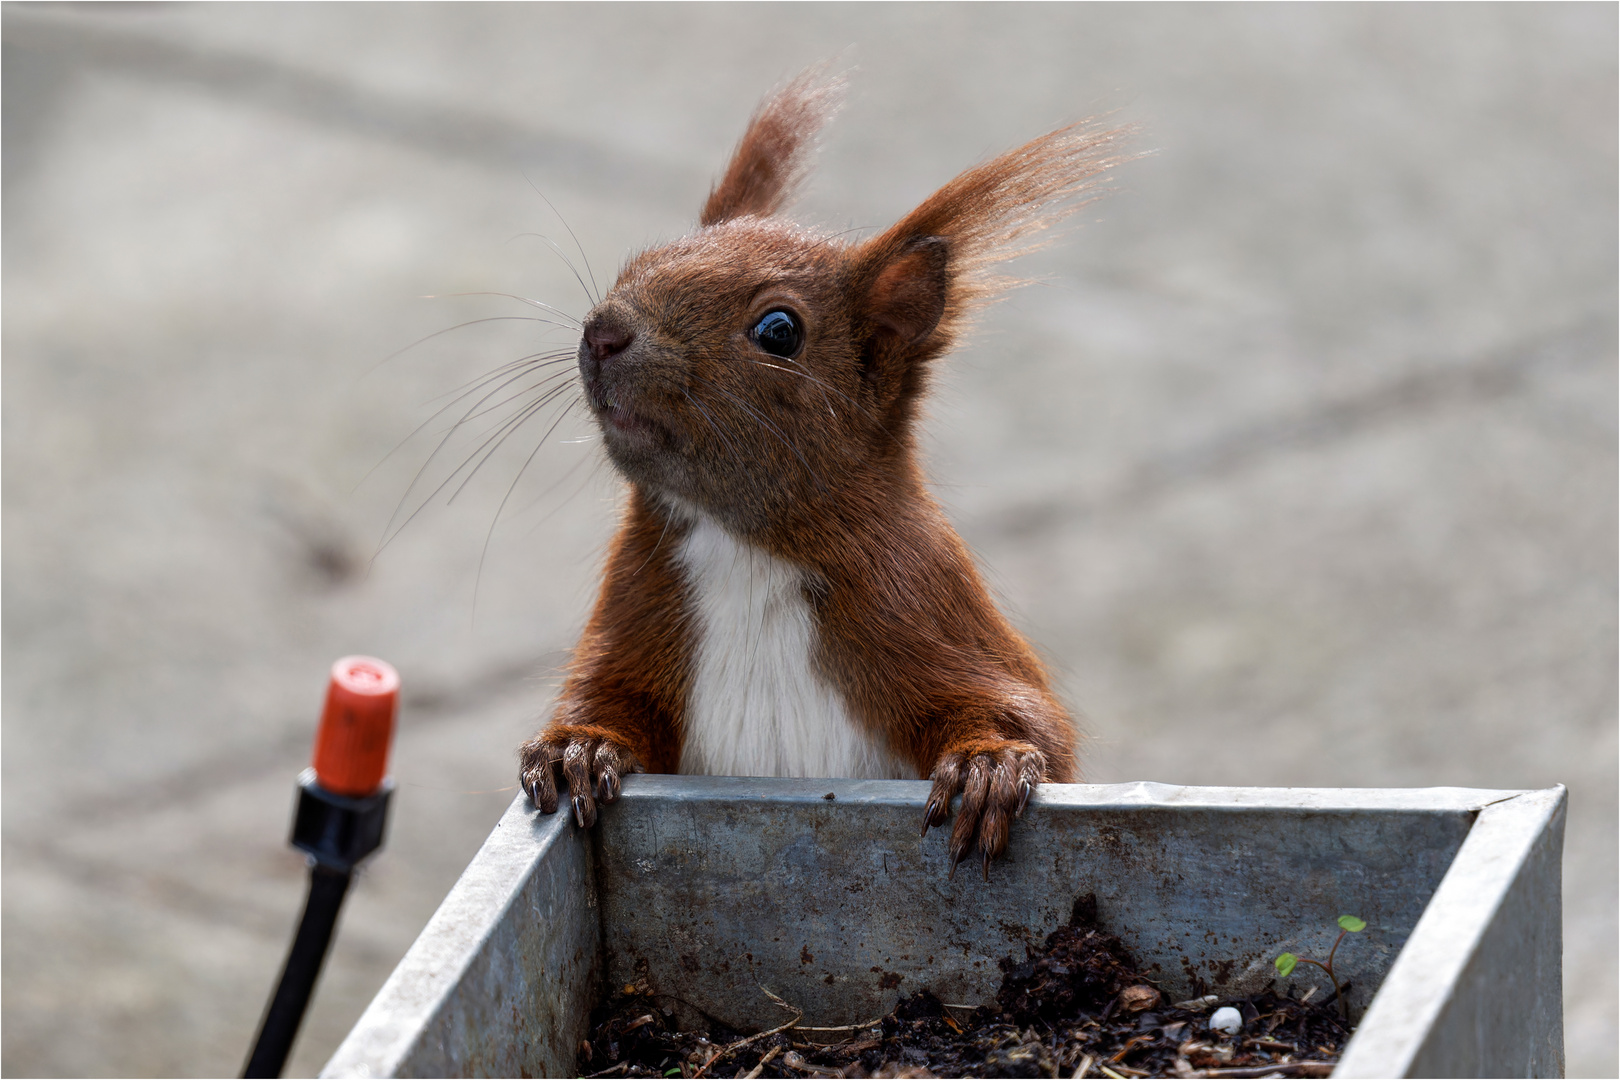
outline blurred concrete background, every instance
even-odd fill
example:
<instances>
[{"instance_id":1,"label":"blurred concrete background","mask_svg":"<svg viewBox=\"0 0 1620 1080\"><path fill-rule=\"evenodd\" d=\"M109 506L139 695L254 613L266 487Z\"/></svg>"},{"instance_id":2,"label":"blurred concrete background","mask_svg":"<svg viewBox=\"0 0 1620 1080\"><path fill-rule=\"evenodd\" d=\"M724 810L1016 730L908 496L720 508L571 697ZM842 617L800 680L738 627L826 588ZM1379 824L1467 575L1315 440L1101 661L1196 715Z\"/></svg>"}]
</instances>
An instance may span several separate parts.
<instances>
[{"instance_id":1,"label":"blurred concrete background","mask_svg":"<svg viewBox=\"0 0 1620 1080\"><path fill-rule=\"evenodd\" d=\"M1054 660L1066 695L1087 717L1089 778L1223 784L1571 786L1565 894L1570 1074L1616 1075L1616 8L1612 6L66 6L4 8L4 1072L10 1075L232 1075L239 1068L302 902L303 865L284 845L294 775L305 762L328 663L356 650L390 658L408 685L394 770L400 784L391 842L356 888L291 1072L314 1073L436 906L512 794L513 748L545 713L553 674L581 625L618 492L584 426L566 419L536 455L491 534L499 503L545 429L530 424L447 507L443 492L370 562L401 497L408 513L477 443L431 458L430 428L388 456L458 383L565 337L532 322L482 322L381 362L421 336L470 319L535 313L500 297L421 298L475 290L524 294L581 314L586 297L537 232L573 246L540 191L575 230L599 280L633 247L682 234L760 94L809 63L837 54L855 73L800 218L834 228L884 226L966 165L1070 119L1106 110L1143 125L1143 158L1059 245L1020 268L1047 281L996 307L941 381L928 444L940 492L1019 622Z\"/></svg>"}]
</instances>

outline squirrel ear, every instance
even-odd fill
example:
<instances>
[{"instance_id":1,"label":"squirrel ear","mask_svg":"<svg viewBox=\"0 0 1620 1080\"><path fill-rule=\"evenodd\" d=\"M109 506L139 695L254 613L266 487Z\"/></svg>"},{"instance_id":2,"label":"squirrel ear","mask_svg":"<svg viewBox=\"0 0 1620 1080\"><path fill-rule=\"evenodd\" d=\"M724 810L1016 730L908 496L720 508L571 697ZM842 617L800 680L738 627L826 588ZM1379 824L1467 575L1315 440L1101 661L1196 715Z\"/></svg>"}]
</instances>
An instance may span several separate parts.
<instances>
[{"instance_id":1,"label":"squirrel ear","mask_svg":"<svg viewBox=\"0 0 1620 1080\"><path fill-rule=\"evenodd\" d=\"M944 237L924 236L912 239L880 266L867 291L865 306L868 317L879 333L892 335L892 344L911 346L919 344L932 333L945 314L949 292L949 243Z\"/></svg>"},{"instance_id":2,"label":"squirrel ear","mask_svg":"<svg viewBox=\"0 0 1620 1080\"><path fill-rule=\"evenodd\" d=\"M950 344L954 287L951 242L942 236L924 235L901 240L881 236L857 266L853 277L859 284L853 302L867 335L861 345L861 372L872 386L879 408L888 414L894 409L908 410L925 388L927 360L943 351ZM902 414L892 414L891 420L904 423Z\"/></svg>"},{"instance_id":3,"label":"squirrel ear","mask_svg":"<svg viewBox=\"0 0 1620 1080\"><path fill-rule=\"evenodd\" d=\"M826 64L810 68L757 108L723 176L713 187L699 219L705 227L746 215L769 216L786 206L808 170L808 158L816 135L842 102L843 80L826 76Z\"/></svg>"}]
</instances>

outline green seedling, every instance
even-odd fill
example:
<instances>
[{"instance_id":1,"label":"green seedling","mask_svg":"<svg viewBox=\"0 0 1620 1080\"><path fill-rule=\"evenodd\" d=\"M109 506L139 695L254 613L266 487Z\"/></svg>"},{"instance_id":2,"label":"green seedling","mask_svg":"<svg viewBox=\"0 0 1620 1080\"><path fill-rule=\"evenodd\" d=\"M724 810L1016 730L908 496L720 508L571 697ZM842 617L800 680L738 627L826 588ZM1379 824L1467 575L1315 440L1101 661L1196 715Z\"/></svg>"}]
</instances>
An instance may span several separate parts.
<instances>
[{"instance_id":1,"label":"green seedling","mask_svg":"<svg viewBox=\"0 0 1620 1080\"><path fill-rule=\"evenodd\" d=\"M1287 952L1280 954L1274 961L1275 968L1282 977L1289 977L1300 963L1313 965L1324 971L1332 983L1341 1014L1345 1012L1346 1004L1342 996L1340 984L1334 970L1334 960L1337 949L1347 934L1361 932L1367 927L1365 921L1353 915L1341 915L1337 921L1341 929L1325 961L1321 961Z\"/></svg>"}]
</instances>

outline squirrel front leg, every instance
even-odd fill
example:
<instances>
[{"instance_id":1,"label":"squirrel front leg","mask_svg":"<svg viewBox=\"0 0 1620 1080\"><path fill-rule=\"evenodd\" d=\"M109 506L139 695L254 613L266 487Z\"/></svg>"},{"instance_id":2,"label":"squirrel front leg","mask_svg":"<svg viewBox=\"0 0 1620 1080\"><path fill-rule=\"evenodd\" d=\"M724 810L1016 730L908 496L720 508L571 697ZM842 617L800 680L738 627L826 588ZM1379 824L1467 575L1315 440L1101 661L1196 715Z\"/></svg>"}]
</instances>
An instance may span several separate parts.
<instances>
[{"instance_id":1,"label":"squirrel front leg","mask_svg":"<svg viewBox=\"0 0 1620 1080\"><path fill-rule=\"evenodd\" d=\"M967 707L952 714L937 736L929 778L934 782L924 813L921 836L948 819L952 800L960 793L961 801L949 839L950 876L977 844L982 854L982 872L988 881L990 863L1005 851L1012 822L1021 817L1037 785L1044 781L1068 782L1074 775L1073 729L1065 714L1041 694L1027 694L1015 702Z\"/></svg>"},{"instance_id":2,"label":"squirrel front leg","mask_svg":"<svg viewBox=\"0 0 1620 1080\"><path fill-rule=\"evenodd\" d=\"M657 516L639 491L633 490L622 525L612 545L595 609L577 647L550 724L520 748L520 784L541 813L555 813L558 803L555 771L559 763L569 787L574 817L580 827L589 828L596 821L597 801L612 803L619 797L621 778L631 772L676 772L680 763L681 708L686 696L687 653L683 586L669 554L679 534L664 517Z\"/></svg>"}]
</instances>

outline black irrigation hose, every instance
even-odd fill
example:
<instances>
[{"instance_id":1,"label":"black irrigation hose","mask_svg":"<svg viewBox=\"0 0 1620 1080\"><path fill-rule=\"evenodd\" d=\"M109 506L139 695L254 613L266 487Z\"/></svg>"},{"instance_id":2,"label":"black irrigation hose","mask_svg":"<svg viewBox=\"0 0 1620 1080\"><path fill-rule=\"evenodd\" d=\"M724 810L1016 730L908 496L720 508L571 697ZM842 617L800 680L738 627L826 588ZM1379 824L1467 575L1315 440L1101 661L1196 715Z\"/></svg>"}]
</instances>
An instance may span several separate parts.
<instances>
[{"instance_id":1,"label":"black irrigation hose","mask_svg":"<svg viewBox=\"0 0 1620 1080\"><path fill-rule=\"evenodd\" d=\"M280 981L263 1018L253 1049L242 1075L249 1078L280 1077L298 1031L326 955L341 906L352 878L352 871L335 869L316 863L311 869L309 892L302 918L281 975Z\"/></svg>"}]
</instances>

